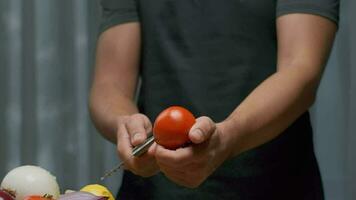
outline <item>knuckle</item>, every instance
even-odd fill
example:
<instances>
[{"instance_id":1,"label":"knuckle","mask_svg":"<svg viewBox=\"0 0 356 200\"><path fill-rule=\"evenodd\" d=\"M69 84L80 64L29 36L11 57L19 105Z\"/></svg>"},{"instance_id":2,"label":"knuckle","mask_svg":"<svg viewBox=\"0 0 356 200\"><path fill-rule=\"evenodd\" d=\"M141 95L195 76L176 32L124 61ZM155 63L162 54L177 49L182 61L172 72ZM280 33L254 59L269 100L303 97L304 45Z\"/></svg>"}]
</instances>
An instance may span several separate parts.
<instances>
[{"instance_id":1,"label":"knuckle","mask_svg":"<svg viewBox=\"0 0 356 200\"><path fill-rule=\"evenodd\" d=\"M128 127L128 131L131 136L135 135L135 134L144 132L143 130L139 125L135 124L129 124Z\"/></svg>"},{"instance_id":2,"label":"knuckle","mask_svg":"<svg viewBox=\"0 0 356 200\"><path fill-rule=\"evenodd\" d=\"M203 117L200 117L197 121L200 127L206 131L209 131L215 128L215 124L212 119L206 116L201 116Z\"/></svg>"},{"instance_id":3,"label":"knuckle","mask_svg":"<svg viewBox=\"0 0 356 200\"><path fill-rule=\"evenodd\" d=\"M212 120L210 118L206 116L204 116L200 117L201 121L206 122L208 122Z\"/></svg>"},{"instance_id":4,"label":"knuckle","mask_svg":"<svg viewBox=\"0 0 356 200\"><path fill-rule=\"evenodd\" d=\"M144 126L149 132L152 131L152 125L149 119L148 119L144 121Z\"/></svg>"},{"instance_id":5,"label":"knuckle","mask_svg":"<svg viewBox=\"0 0 356 200\"><path fill-rule=\"evenodd\" d=\"M143 121L145 116L144 115L140 113L136 113L136 114L131 115L131 119L137 121Z\"/></svg>"},{"instance_id":6,"label":"knuckle","mask_svg":"<svg viewBox=\"0 0 356 200\"><path fill-rule=\"evenodd\" d=\"M146 124L144 120L140 117L136 116L132 116L127 125L128 125L129 129L133 131L144 131L145 127L145 123Z\"/></svg>"},{"instance_id":7,"label":"knuckle","mask_svg":"<svg viewBox=\"0 0 356 200\"><path fill-rule=\"evenodd\" d=\"M128 128L134 128L136 125L136 121L132 119L130 120L126 123L126 124Z\"/></svg>"},{"instance_id":8,"label":"knuckle","mask_svg":"<svg viewBox=\"0 0 356 200\"><path fill-rule=\"evenodd\" d=\"M149 119L146 115L141 114L140 113L138 117L140 121L144 128L149 130L150 132L152 128L152 125Z\"/></svg>"},{"instance_id":9,"label":"knuckle","mask_svg":"<svg viewBox=\"0 0 356 200\"><path fill-rule=\"evenodd\" d=\"M215 123L212 121L213 120L207 117L206 118L206 122L205 120L206 125L209 129L210 130L214 129L215 127Z\"/></svg>"},{"instance_id":10,"label":"knuckle","mask_svg":"<svg viewBox=\"0 0 356 200\"><path fill-rule=\"evenodd\" d=\"M117 118L118 125L119 124L123 124L127 123L128 119L129 121L129 116L125 115L123 116L121 116Z\"/></svg>"},{"instance_id":11,"label":"knuckle","mask_svg":"<svg viewBox=\"0 0 356 200\"><path fill-rule=\"evenodd\" d=\"M132 126L128 128L128 129L129 134L131 138L132 140L135 134L136 136L136 134L141 132L141 131L138 127Z\"/></svg>"},{"instance_id":12,"label":"knuckle","mask_svg":"<svg viewBox=\"0 0 356 200\"><path fill-rule=\"evenodd\" d=\"M203 124L210 124L212 121L209 117L205 116L203 116L199 118L199 122Z\"/></svg>"},{"instance_id":13,"label":"knuckle","mask_svg":"<svg viewBox=\"0 0 356 200\"><path fill-rule=\"evenodd\" d=\"M211 130L216 129L216 123L215 122L211 120L210 123Z\"/></svg>"}]
</instances>

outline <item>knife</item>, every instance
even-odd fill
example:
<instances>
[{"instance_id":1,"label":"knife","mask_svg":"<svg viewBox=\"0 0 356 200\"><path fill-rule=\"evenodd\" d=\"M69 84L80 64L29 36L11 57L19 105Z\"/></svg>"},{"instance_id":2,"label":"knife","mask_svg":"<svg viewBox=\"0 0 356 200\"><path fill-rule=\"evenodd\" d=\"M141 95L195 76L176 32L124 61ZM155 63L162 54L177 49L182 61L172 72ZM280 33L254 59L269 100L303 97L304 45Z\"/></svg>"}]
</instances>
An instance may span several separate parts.
<instances>
[{"instance_id":1,"label":"knife","mask_svg":"<svg viewBox=\"0 0 356 200\"><path fill-rule=\"evenodd\" d=\"M131 155L136 157L140 156L146 152L147 152L148 148L153 144L154 140L153 134L150 134L147 138L143 143L139 145L134 148L133 147L132 153ZM104 181L106 178L111 176L116 172L124 165L124 161L121 161L118 165L113 168L106 173L99 179L102 181Z\"/></svg>"}]
</instances>

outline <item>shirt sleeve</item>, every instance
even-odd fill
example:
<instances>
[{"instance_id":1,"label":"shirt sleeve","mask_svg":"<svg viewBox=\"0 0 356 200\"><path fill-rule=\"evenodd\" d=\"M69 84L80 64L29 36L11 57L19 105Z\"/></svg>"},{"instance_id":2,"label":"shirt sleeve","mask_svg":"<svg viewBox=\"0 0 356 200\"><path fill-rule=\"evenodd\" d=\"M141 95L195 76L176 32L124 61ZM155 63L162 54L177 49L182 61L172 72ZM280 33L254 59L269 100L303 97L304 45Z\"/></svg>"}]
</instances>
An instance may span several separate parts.
<instances>
[{"instance_id":1,"label":"shirt sleeve","mask_svg":"<svg viewBox=\"0 0 356 200\"><path fill-rule=\"evenodd\" d=\"M286 14L295 13L302 13L313 14L321 16L333 21L338 24L339 18L339 0L277 0L276 16L278 17Z\"/></svg>"},{"instance_id":2,"label":"shirt sleeve","mask_svg":"<svg viewBox=\"0 0 356 200\"><path fill-rule=\"evenodd\" d=\"M112 27L116 25L117 25L130 22L139 21L139 19L137 9L136 0L101 0L100 3L102 10L102 14L100 26L99 30L99 34Z\"/></svg>"}]
</instances>

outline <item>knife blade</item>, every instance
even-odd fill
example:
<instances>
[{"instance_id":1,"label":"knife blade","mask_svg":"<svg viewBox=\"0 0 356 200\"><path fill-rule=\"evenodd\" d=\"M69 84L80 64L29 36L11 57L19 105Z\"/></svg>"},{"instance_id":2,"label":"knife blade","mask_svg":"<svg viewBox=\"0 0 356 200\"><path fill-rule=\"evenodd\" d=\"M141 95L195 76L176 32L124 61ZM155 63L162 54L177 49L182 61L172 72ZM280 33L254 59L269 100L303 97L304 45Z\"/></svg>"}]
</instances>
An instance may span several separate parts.
<instances>
[{"instance_id":1,"label":"knife blade","mask_svg":"<svg viewBox=\"0 0 356 200\"><path fill-rule=\"evenodd\" d=\"M150 134L143 143L139 145L134 148L133 147L132 154L130 155L137 157L143 155L146 151L147 153L148 148L153 144L154 140L153 134ZM124 165L124 161L121 161L118 165L113 168L103 175L100 179L100 181L104 181L106 178L111 176L116 172Z\"/></svg>"}]
</instances>

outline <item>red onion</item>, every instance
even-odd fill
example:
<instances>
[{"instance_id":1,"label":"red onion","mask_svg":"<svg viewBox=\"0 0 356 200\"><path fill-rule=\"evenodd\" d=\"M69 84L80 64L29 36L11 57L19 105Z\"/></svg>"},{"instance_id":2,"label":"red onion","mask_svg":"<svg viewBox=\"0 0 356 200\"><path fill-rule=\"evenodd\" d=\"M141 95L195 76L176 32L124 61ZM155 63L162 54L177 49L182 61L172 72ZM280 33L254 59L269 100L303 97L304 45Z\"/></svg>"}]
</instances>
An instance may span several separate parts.
<instances>
[{"instance_id":1,"label":"red onion","mask_svg":"<svg viewBox=\"0 0 356 200\"><path fill-rule=\"evenodd\" d=\"M109 198L107 197L102 197L96 196L90 193L86 192L72 192L60 196L58 200L106 200Z\"/></svg>"},{"instance_id":2,"label":"red onion","mask_svg":"<svg viewBox=\"0 0 356 200\"><path fill-rule=\"evenodd\" d=\"M4 190L0 190L0 200L14 200L15 199L12 195L5 191Z\"/></svg>"}]
</instances>

